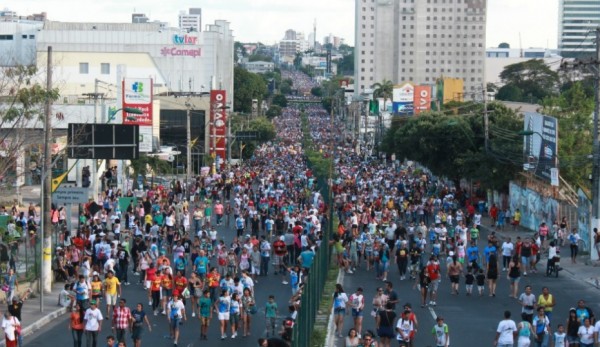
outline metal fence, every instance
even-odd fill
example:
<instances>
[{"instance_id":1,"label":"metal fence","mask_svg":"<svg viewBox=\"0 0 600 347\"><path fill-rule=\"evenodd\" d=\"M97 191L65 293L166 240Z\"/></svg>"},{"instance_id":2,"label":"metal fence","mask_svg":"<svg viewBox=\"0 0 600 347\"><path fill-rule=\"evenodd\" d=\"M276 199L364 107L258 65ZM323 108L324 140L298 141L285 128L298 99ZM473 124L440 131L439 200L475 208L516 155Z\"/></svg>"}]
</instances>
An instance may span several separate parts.
<instances>
[{"instance_id":1,"label":"metal fence","mask_svg":"<svg viewBox=\"0 0 600 347\"><path fill-rule=\"evenodd\" d=\"M328 207L327 220L323 222L321 246L317 251L307 279L304 279L305 283L303 292L301 298L301 305L292 334L292 347L305 347L310 346L312 336L313 336L317 313L322 296L329 268L330 260L330 251L329 242L331 233L333 229L333 208L330 189L326 178L322 177L317 177L317 186L321 193ZM308 162L308 167L312 169L312 163Z\"/></svg>"}]
</instances>

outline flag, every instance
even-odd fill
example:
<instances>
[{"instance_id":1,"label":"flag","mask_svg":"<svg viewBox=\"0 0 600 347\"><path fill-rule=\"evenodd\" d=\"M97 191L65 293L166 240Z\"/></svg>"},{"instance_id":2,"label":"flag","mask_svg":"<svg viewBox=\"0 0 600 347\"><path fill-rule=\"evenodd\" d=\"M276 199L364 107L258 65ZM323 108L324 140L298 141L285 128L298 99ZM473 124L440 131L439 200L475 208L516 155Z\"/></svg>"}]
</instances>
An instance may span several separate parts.
<instances>
[{"instance_id":1,"label":"flag","mask_svg":"<svg viewBox=\"0 0 600 347\"><path fill-rule=\"evenodd\" d=\"M379 104L377 100L370 100L369 103L369 112L374 114L378 114L379 112Z\"/></svg>"},{"instance_id":2,"label":"flag","mask_svg":"<svg viewBox=\"0 0 600 347\"><path fill-rule=\"evenodd\" d=\"M68 175L69 171L68 171L63 174L57 177L52 179L51 184L51 192L54 193L58 188L66 176Z\"/></svg>"}]
</instances>

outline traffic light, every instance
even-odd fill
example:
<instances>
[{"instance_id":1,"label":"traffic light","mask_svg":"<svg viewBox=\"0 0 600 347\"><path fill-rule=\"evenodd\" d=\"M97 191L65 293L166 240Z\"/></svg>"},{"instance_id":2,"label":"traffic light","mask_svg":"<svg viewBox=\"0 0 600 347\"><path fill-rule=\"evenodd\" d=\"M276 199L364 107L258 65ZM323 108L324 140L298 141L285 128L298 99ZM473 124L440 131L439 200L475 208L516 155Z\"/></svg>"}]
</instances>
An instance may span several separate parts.
<instances>
[{"instance_id":1,"label":"traffic light","mask_svg":"<svg viewBox=\"0 0 600 347\"><path fill-rule=\"evenodd\" d=\"M84 166L82 169L82 187L90 187L91 181L90 182L90 177L91 175L89 166Z\"/></svg>"}]
</instances>

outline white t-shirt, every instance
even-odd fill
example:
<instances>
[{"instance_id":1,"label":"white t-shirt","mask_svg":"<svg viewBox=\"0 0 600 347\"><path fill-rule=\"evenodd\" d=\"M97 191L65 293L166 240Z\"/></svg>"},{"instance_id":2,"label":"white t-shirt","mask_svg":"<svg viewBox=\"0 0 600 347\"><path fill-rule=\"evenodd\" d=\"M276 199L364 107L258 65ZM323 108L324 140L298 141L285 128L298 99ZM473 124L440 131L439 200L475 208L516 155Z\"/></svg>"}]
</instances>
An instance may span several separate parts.
<instances>
[{"instance_id":1,"label":"white t-shirt","mask_svg":"<svg viewBox=\"0 0 600 347\"><path fill-rule=\"evenodd\" d=\"M348 297L346 293L342 292L343 293L337 293L339 294L335 297L334 298L334 308L337 309L342 309L346 307L346 303L348 302Z\"/></svg>"},{"instance_id":2,"label":"white t-shirt","mask_svg":"<svg viewBox=\"0 0 600 347\"><path fill-rule=\"evenodd\" d=\"M178 319L182 318L181 312L186 309L182 301L180 300L175 301L171 300L168 304L167 310L169 314L171 319L177 318Z\"/></svg>"},{"instance_id":3,"label":"white t-shirt","mask_svg":"<svg viewBox=\"0 0 600 347\"><path fill-rule=\"evenodd\" d=\"M506 319L499 322L497 330L497 333L499 333L498 344L501 345L505 344L512 345L514 342L514 332L518 330L514 321L509 319L507 321Z\"/></svg>"},{"instance_id":4,"label":"white t-shirt","mask_svg":"<svg viewBox=\"0 0 600 347\"><path fill-rule=\"evenodd\" d=\"M85 313L84 318L85 322L86 320L85 329L87 331L98 331L100 325L103 318L101 311L97 308L96 309L88 308Z\"/></svg>"},{"instance_id":5,"label":"white t-shirt","mask_svg":"<svg viewBox=\"0 0 600 347\"><path fill-rule=\"evenodd\" d=\"M405 336L410 336L411 331L415 330L414 329L414 328L412 320L408 319L404 319L400 318L397 322L396 328L402 331ZM402 334L398 333L396 337L398 341L408 341L408 339L405 340L402 336Z\"/></svg>"},{"instance_id":6,"label":"white t-shirt","mask_svg":"<svg viewBox=\"0 0 600 347\"><path fill-rule=\"evenodd\" d=\"M594 342L594 332L595 328L592 326L586 327L583 325L579 327L578 334L580 337L580 343L591 344Z\"/></svg>"},{"instance_id":7,"label":"white t-shirt","mask_svg":"<svg viewBox=\"0 0 600 347\"><path fill-rule=\"evenodd\" d=\"M502 255L505 256L511 256L514 248L514 245L510 242L505 241L502 245Z\"/></svg>"}]
</instances>

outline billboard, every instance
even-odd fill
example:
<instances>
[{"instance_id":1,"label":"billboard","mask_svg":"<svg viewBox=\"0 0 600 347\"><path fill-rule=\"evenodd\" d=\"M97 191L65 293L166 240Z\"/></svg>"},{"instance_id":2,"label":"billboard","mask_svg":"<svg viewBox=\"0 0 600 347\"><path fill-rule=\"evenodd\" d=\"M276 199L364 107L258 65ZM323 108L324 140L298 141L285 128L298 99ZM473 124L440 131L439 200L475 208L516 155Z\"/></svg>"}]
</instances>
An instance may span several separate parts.
<instances>
[{"instance_id":1,"label":"billboard","mask_svg":"<svg viewBox=\"0 0 600 347\"><path fill-rule=\"evenodd\" d=\"M393 110L394 114L401 115L413 115L414 90L414 86L410 83L406 83L400 87L395 86L393 90Z\"/></svg>"},{"instance_id":2,"label":"billboard","mask_svg":"<svg viewBox=\"0 0 600 347\"><path fill-rule=\"evenodd\" d=\"M139 149L140 145L139 126L108 124L68 123L67 144L68 158L85 159L118 159L129 160L139 158Z\"/></svg>"},{"instance_id":3,"label":"billboard","mask_svg":"<svg viewBox=\"0 0 600 347\"><path fill-rule=\"evenodd\" d=\"M414 114L417 115L422 112L430 111L431 101L431 86L414 86Z\"/></svg>"},{"instance_id":4,"label":"billboard","mask_svg":"<svg viewBox=\"0 0 600 347\"><path fill-rule=\"evenodd\" d=\"M217 156L221 158L221 161L225 159L226 151L226 136L227 132L226 123L226 90L211 90L210 95L210 122L209 126L210 136L210 154L216 158Z\"/></svg>"},{"instance_id":5,"label":"billboard","mask_svg":"<svg viewBox=\"0 0 600 347\"><path fill-rule=\"evenodd\" d=\"M533 112L524 112L524 130L533 134L524 137L524 145L523 147L525 162L523 166L525 171L533 172L537 176L551 184L552 182L552 173L553 169L557 169L557 163L558 123L556 118Z\"/></svg>"},{"instance_id":6,"label":"billboard","mask_svg":"<svg viewBox=\"0 0 600 347\"><path fill-rule=\"evenodd\" d=\"M123 124L129 125L152 126L153 120L152 98L153 94L153 86L152 79L148 78L125 78L122 83L123 87L123 97L122 104L123 108L136 108L142 111L142 114L138 114L126 113L123 109Z\"/></svg>"}]
</instances>

